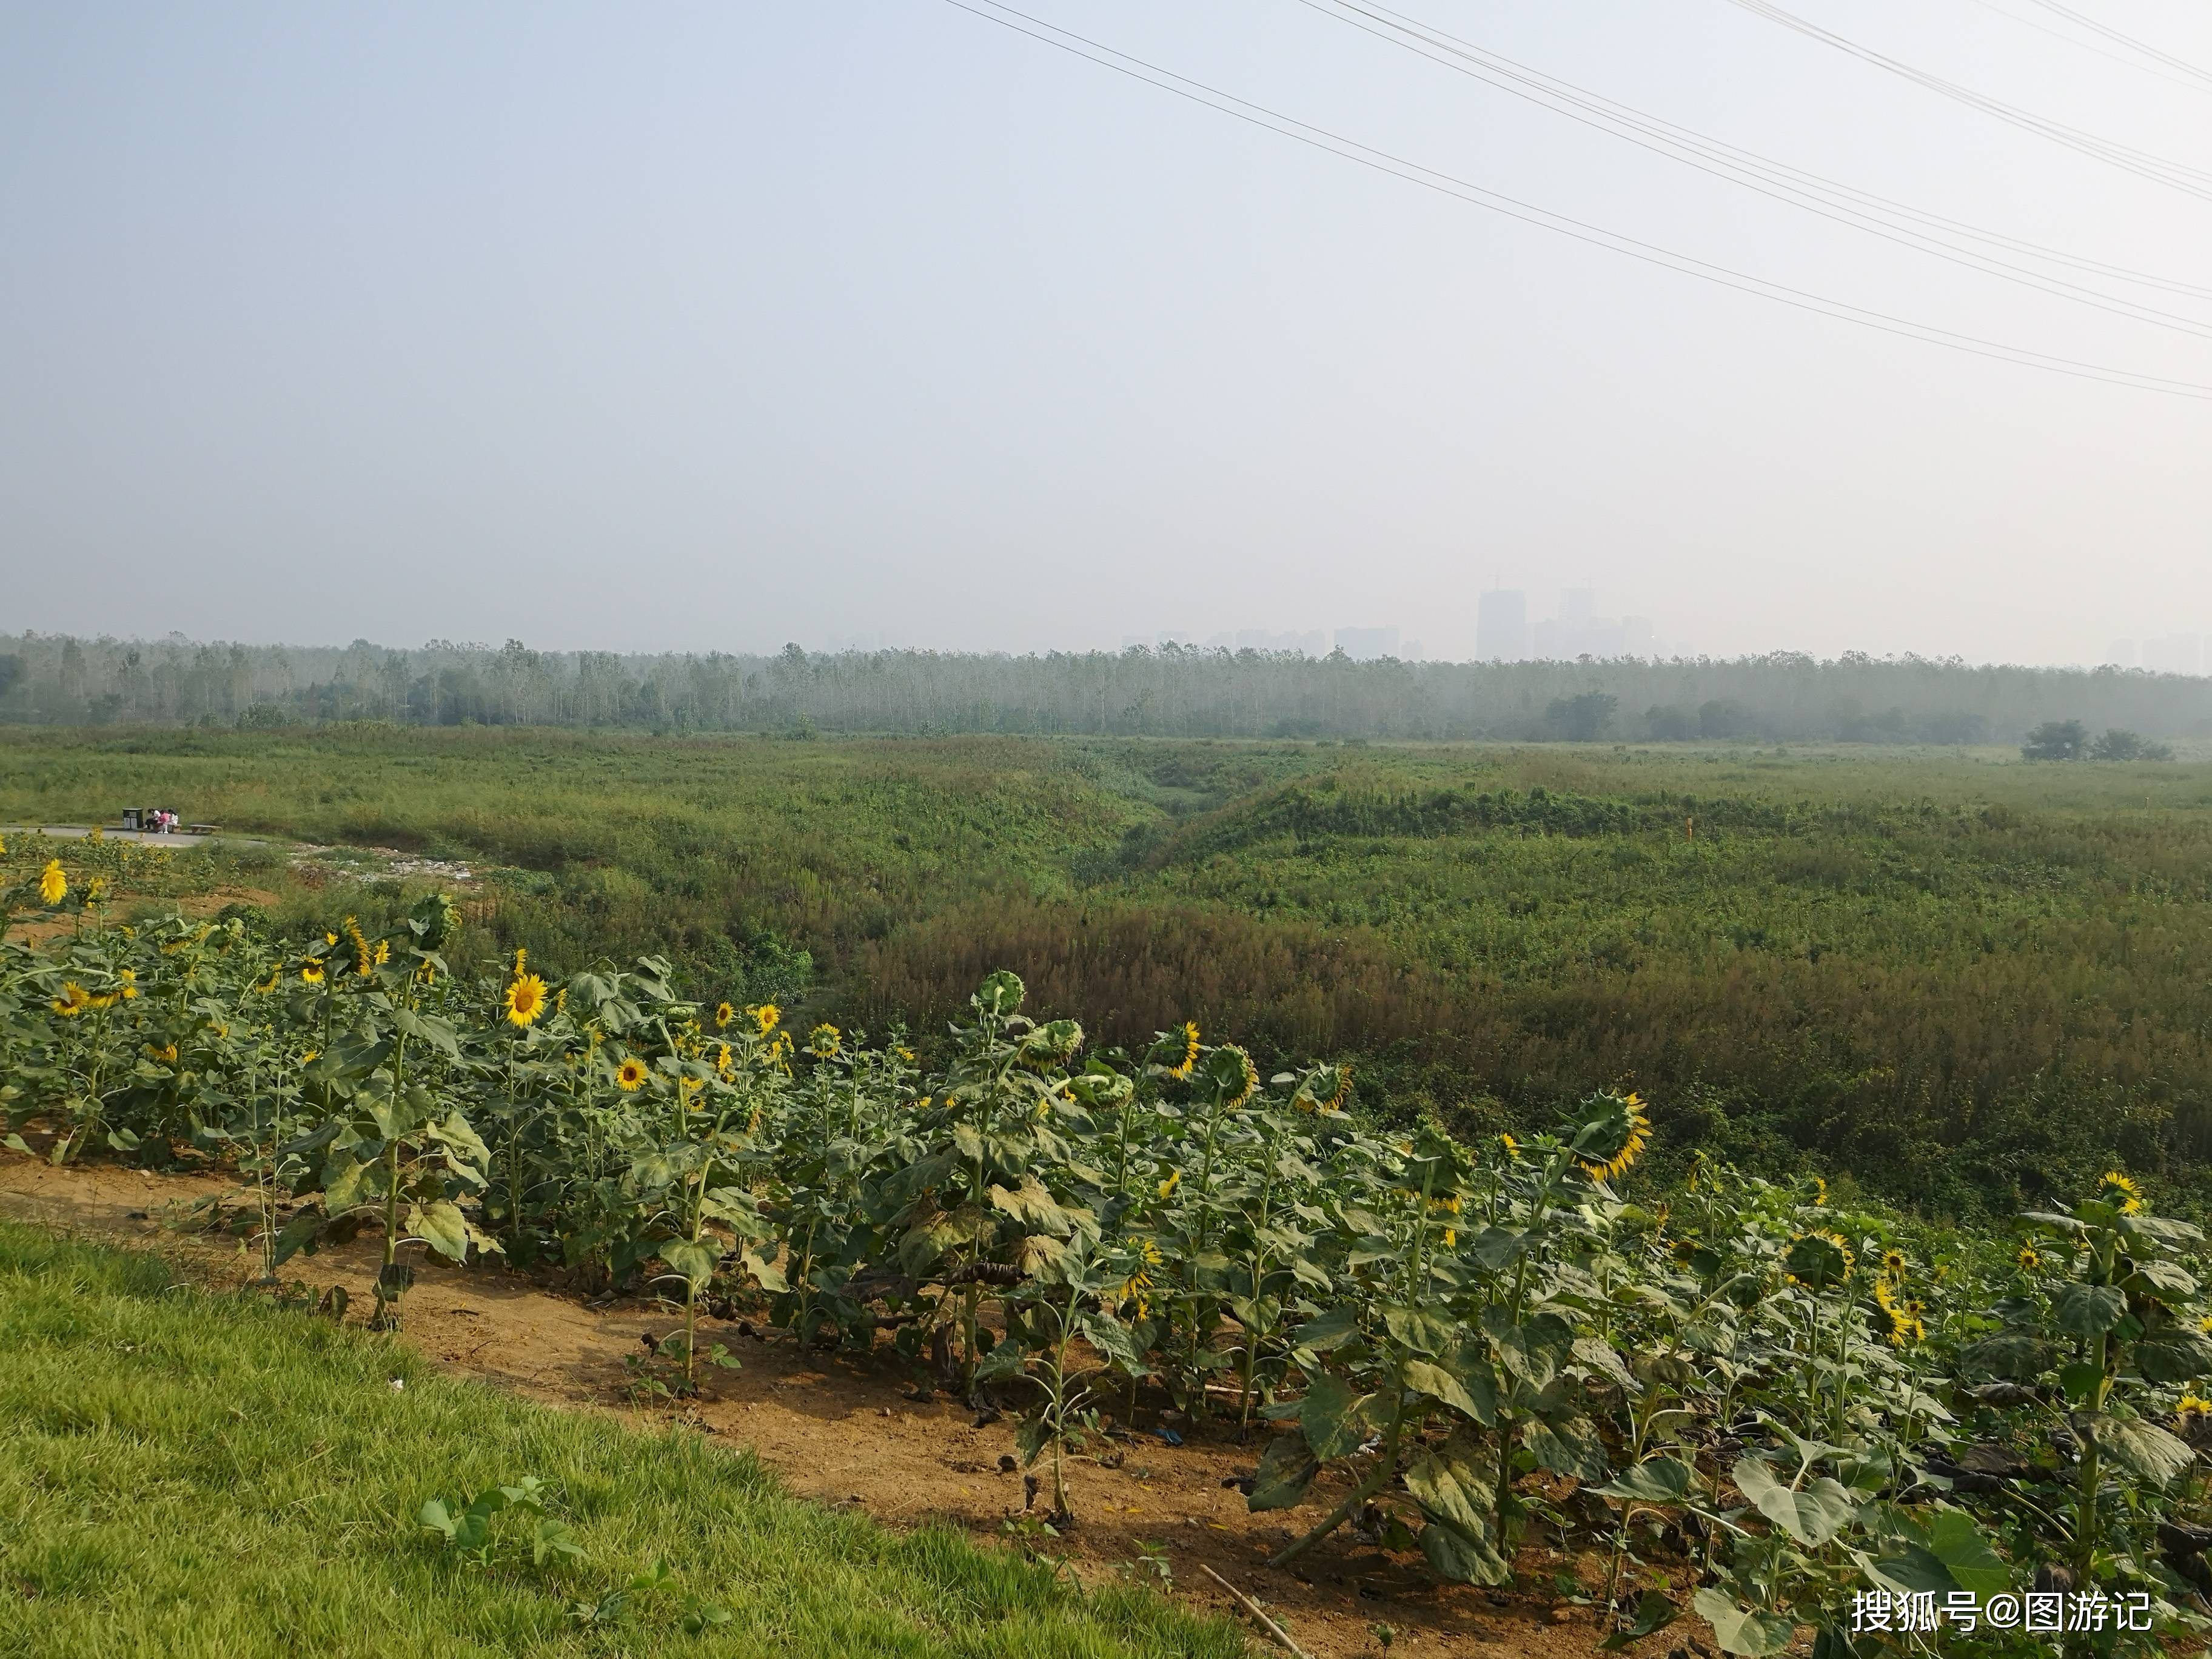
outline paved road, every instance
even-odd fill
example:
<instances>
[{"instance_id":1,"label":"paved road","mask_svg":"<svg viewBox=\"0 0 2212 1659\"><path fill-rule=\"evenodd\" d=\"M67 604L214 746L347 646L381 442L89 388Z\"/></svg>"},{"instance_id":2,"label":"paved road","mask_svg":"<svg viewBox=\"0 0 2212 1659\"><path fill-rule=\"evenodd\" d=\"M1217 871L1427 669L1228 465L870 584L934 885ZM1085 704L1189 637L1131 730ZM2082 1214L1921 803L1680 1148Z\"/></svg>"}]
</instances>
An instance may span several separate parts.
<instances>
[{"instance_id":1,"label":"paved road","mask_svg":"<svg viewBox=\"0 0 2212 1659\"><path fill-rule=\"evenodd\" d=\"M102 834L106 839L174 848L197 847L218 837L180 833L160 835L102 826ZM49 837L67 839L82 838L88 834L88 826L15 826L0 827L0 834L42 834Z\"/></svg>"}]
</instances>

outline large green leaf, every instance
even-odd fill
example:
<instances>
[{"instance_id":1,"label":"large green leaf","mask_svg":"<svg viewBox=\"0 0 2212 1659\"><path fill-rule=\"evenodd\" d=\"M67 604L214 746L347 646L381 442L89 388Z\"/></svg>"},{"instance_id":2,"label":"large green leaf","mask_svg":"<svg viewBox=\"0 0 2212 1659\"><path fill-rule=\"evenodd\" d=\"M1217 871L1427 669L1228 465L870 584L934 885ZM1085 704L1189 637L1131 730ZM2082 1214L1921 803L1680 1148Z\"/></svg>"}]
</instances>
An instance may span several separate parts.
<instances>
[{"instance_id":1,"label":"large green leaf","mask_svg":"<svg viewBox=\"0 0 2212 1659\"><path fill-rule=\"evenodd\" d=\"M1421 1452L1408 1464L1403 1478L1407 1489L1431 1517L1445 1521L1472 1538L1488 1539L1496 1466L1488 1447L1469 1431L1459 1430L1440 1447Z\"/></svg>"},{"instance_id":2,"label":"large green leaf","mask_svg":"<svg viewBox=\"0 0 2212 1659\"><path fill-rule=\"evenodd\" d=\"M1284 1434L1273 1438L1261 1458L1248 1501L1248 1510L1258 1511L1291 1507L1300 1501L1321 1467L1302 1434Z\"/></svg>"},{"instance_id":3,"label":"large green leaf","mask_svg":"<svg viewBox=\"0 0 2212 1659\"><path fill-rule=\"evenodd\" d=\"M708 1243L672 1239L659 1244L658 1254L675 1276L685 1281L695 1292L704 1291L711 1282L720 1253Z\"/></svg>"},{"instance_id":4,"label":"large green leaf","mask_svg":"<svg viewBox=\"0 0 2212 1659\"><path fill-rule=\"evenodd\" d=\"M2164 1383L2180 1382L2212 1375L2212 1335L2192 1326L2176 1325L2154 1331L2140 1340L2131 1350L2137 1368L2147 1381Z\"/></svg>"},{"instance_id":5,"label":"large green leaf","mask_svg":"<svg viewBox=\"0 0 2212 1659\"><path fill-rule=\"evenodd\" d=\"M1430 1361L1415 1359L1406 1363L1404 1379L1409 1387L1435 1399L1469 1419L1487 1426L1494 1425L1496 1413L1495 1392L1485 1377L1477 1388L1471 1388L1440 1364Z\"/></svg>"},{"instance_id":6,"label":"large green leaf","mask_svg":"<svg viewBox=\"0 0 2212 1659\"><path fill-rule=\"evenodd\" d=\"M1735 1485L1759 1511L1797 1541L1816 1548L1838 1536L1850 1522L1855 1509L1850 1492L1831 1477L1820 1477L1802 1488L1794 1488L1782 1481L1762 1457L1753 1454L1739 1459L1730 1473Z\"/></svg>"},{"instance_id":7,"label":"large green leaf","mask_svg":"<svg viewBox=\"0 0 2212 1659\"><path fill-rule=\"evenodd\" d=\"M1680 1504L1697 1484L1697 1475L1691 1467L1669 1455L1651 1457L1616 1475L1611 1481L1590 1489L1599 1495L1629 1501L1658 1504Z\"/></svg>"},{"instance_id":8,"label":"large green leaf","mask_svg":"<svg viewBox=\"0 0 2212 1659\"><path fill-rule=\"evenodd\" d=\"M2013 1570L2000 1558L1972 1516L1961 1510L1940 1510L1928 1523L1929 1548L1942 1563L1959 1588L1984 1597L2010 1588L2014 1582Z\"/></svg>"},{"instance_id":9,"label":"large green leaf","mask_svg":"<svg viewBox=\"0 0 2212 1659\"><path fill-rule=\"evenodd\" d=\"M1721 1589L1701 1589L1693 1598L1694 1610L1711 1626L1722 1650L1752 1659L1763 1659L1786 1648L1794 1635L1794 1624L1786 1615L1741 1608Z\"/></svg>"},{"instance_id":10,"label":"large green leaf","mask_svg":"<svg viewBox=\"0 0 2212 1659\"><path fill-rule=\"evenodd\" d=\"M1960 1354L1961 1369L1965 1373L2026 1380L2036 1376L2048 1366L2051 1356L2049 1344L2033 1333L2023 1330L2005 1330L1971 1345Z\"/></svg>"},{"instance_id":11,"label":"large green leaf","mask_svg":"<svg viewBox=\"0 0 2212 1659\"><path fill-rule=\"evenodd\" d=\"M465 1260L469 1239L467 1224L458 1206L447 1200L410 1208L407 1219L407 1231L423 1240L441 1255L457 1261Z\"/></svg>"},{"instance_id":12,"label":"large green leaf","mask_svg":"<svg viewBox=\"0 0 2212 1659\"><path fill-rule=\"evenodd\" d=\"M1322 1372L1311 1378L1298 1416L1304 1438L1317 1460L1324 1462L1348 1455L1362 1443L1371 1431L1365 1409L1372 1395L1356 1394L1349 1384L1333 1373Z\"/></svg>"},{"instance_id":13,"label":"large green leaf","mask_svg":"<svg viewBox=\"0 0 2212 1659\"><path fill-rule=\"evenodd\" d=\"M2093 1431L2097 1444L2113 1458L2153 1484L2163 1486L2187 1470L2194 1461L2195 1452L2186 1443L2156 1425L2140 1420L2100 1414L2094 1419Z\"/></svg>"},{"instance_id":14,"label":"large green leaf","mask_svg":"<svg viewBox=\"0 0 2212 1659\"><path fill-rule=\"evenodd\" d=\"M1547 1419L1532 1416L1522 1420L1520 1430L1521 1440L1540 1466L1553 1472L1589 1482L1604 1479L1609 1471L1601 1440L1590 1419L1578 1415L1564 1414Z\"/></svg>"},{"instance_id":15,"label":"large green leaf","mask_svg":"<svg viewBox=\"0 0 2212 1659\"><path fill-rule=\"evenodd\" d=\"M2069 1334L2093 1339L2107 1332L2118 1325L2126 1311L2125 1296L2116 1286L2069 1283L2054 1301L2054 1312L2058 1328Z\"/></svg>"},{"instance_id":16,"label":"large green leaf","mask_svg":"<svg viewBox=\"0 0 2212 1659\"><path fill-rule=\"evenodd\" d=\"M1572 1328L1559 1316L1547 1312L1528 1316L1516 1324L1500 1310L1493 1310L1483 1321L1503 1368L1532 1389L1540 1390L1553 1380L1573 1346Z\"/></svg>"},{"instance_id":17,"label":"large green leaf","mask_svg":"<svg viewBox=\"0 0 2212 1659\"><path fill-rule=\"evenodd\" d=\"M1495 1586L1510 1581L1510 1567L1485 1538L1473 1537L1454 1526L1432 1521L1419 1534L1419 1546L1425 1558L1439 1576L1457 1582Z\"/></svg>"},{"instance_id":18,"label":"large green leaf","mask_svg":"<svg viewBox=\"0 0 2212 1659\"><path fill-rule=\"evenodd\" d=\"M1449 1318L1423 1309L1391 1305L1382 1310L1385 1325L1393 1339L1416 1353L1430 1356L1441 1355L1456 1344L1460 1329Z\"/></svg>"},{"instance_id":19,"label":"large green leaf","mask_svg":"<svg viewBox=\"0 0 2212 1659\"><path fill-rule=\"evenodd\" d=\"M1631 1623L1609 1635L1597 1645L1603 1650L1616 1650L1640 1640L1675 1622L1682 1612L1663 1592L1654 1589L1644 1591L1639 1598Z\"/></svg>"}]
</instances>

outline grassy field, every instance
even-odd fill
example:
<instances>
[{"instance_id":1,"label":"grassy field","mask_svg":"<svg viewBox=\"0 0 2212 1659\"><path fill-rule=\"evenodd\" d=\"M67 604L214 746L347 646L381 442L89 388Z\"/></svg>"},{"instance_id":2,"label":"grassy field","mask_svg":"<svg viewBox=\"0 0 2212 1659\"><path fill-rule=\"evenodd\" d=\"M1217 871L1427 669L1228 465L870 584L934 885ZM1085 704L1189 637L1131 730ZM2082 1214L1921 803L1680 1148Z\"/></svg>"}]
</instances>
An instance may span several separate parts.
<instances>
[{"instance_id":1,"label":"grassy field","mask_svg":"<svg viewBox=\"0 0 2212 1659\"><path fill-rule=\"evenodd\" d=\"M0 1226L0 1653L227 1659L258 1655L866 1654L1038 1659L1243 1655L1242 1636L1132 1588L1076 1593L1047 1568L941 1531L902 1535L789 1497L757 1462L685 1431L650 1434L444 1378L398 1342L174 1280L159 1259ZM495 1516L489 1561L467 1559L415 1523L424 1500L514 1483L531 1474L546 1483L548 1516L568 1526L583 1559L534 1565L526 1512ZM659 1562L673 1576L666 1586L606 1600Z\"/></svg>"},{"instance_id":2,"label":"grassy field","mask_svg":"<svg viewBox=\"0 0 2212 1659\"><path fill-rule=\"evenodd\" d=\"M2177 1189L2212 1160L2212 1039L2203 964L2212 958L2212 769L2182 764L2024 766L2009 751L1436 746L1125 740L667 738L537 731L338 726L303 733L9 732L0 737L0 797L21 819L81 820L143 796L239 828L470 858L484 875L480 951L524 944L556 969L598 955L666 948L708 988L808 998L811 1009L922 1025L1001 964L1110 1040L1132 1042L1186 1015L1255 1038L1276 1059L1358 1056L1364 1105L1389 1114L1436 1105L1470 1130L1521 1118L1594 1085L1631 1084L1658 1097L1666 1151L1703 1146L1771 1168L1806 1157L1938 1209L1996 1212L2080 1183L2114 1160ZM397 906L398 895L307 887L271 852L210 866L279 894L280 921L321 921L339 904Z\"/></svg>"}]
</instances>

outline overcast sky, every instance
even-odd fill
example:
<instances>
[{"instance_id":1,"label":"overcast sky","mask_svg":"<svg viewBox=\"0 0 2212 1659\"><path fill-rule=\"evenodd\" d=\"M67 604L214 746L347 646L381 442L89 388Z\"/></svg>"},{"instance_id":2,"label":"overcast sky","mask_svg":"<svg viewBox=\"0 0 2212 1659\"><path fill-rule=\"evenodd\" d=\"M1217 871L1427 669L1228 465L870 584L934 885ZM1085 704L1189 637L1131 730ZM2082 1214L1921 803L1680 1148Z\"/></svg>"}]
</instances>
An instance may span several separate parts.
<instances>
[{"instance_id":1,"label":"overcast sky","mask_svg":"<svg viewBox=\"0 0 2212 1659\"><path fill-rule=\"evenodd\" d=\"M1522 224L1229 118L933 0L638 6L42 5L0 0L0 628L312 641L522 638L538 647L754 648L852 640L997 650L1121 645L1127 636L1395 623L1435 655L1471 654L1478 593L1519 586L1540 617L1574 584L1686 650L1911 651L2025 661L2096 661L2113 638L2212 630L2212 402L2059 376L1818 318ZM1379 150L1718 265L1955 332L2212 388L2212 339L2033 292L1810 216L1531 106L1287 0L1023 0L1023 10ZM2212 201L2090 159L1719 0L1397 0L1428 23L1715 138L1979 228L2187 284L2212 285ZM2083 30L2034 0L1790 0L1791 10L1917 68L2140 151L2212 170L2212 81ZM2195 0L2072 0L2112 27L2212 72L2212 11ZM2212 300L2069 269L2071 281L2212 327Z\"/></svg>"}]
</instances>

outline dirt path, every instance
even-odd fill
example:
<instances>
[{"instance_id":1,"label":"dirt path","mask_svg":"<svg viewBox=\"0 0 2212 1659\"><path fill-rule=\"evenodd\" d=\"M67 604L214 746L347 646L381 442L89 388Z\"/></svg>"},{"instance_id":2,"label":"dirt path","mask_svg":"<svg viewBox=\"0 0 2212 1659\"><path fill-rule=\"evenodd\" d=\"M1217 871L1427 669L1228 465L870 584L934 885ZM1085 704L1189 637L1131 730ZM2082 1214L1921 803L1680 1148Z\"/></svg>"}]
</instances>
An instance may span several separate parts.
<instances>
[{"instance_id":1,"label":"dirt path","mask_svg":"<svg viewBox=\"0 0 2212 1659\"><path fill-rule=\"evenodd\" d=\"M645 1412L629 1402L623 1358L674 1325L665 1310L633 1299L594 1306L498 1265L453 1270L431 1259L405 1302L405 1338L439 1364L556 1405L685 1419L735 1445L750 1446L798 1492L831 1504L853 1504L893 1525L941 1520L991 1537L1024 1507L1024 1476L1014 1471L1012 1419L977 1425L973 1413L943 1399L916 1400L902 1368L800 1352L787 1340L745 1337L738 1325L704 1322L702 1346L720 1340L742 1361L742 1370L714 1374L700 1402ZM1251 1516L1232 1482L1254 1468L1262 1441L1238 1444L1232 1432L1173 1446L1152 1433L1129 1434L1077 1464L1070 1480L1079 1528L1048 1547L1093 1582L1129 1566L1146 1547L1164 1546L1177 1596L1224 1612L1230 1601L1200 1569L1206 1565L1263 1604L1315 1659L1381 1655L1387 1626L1389 1655L1527 1655L1576 1659L1595 1653L1591 1613L1552 1598L1430 1584L1426 1574L1340 1534L1291 1571L1268 1571L1263 1559L1322 1512L1314 1503L1289 1512ZM75 1232L158 1245L200 1273L243 1279L253 1270L232 1242L185 1224L195 1200L236 1189L222 1177L163 1176L103 1166L58 1168L0 1152L0 1213ZM380 1251L373 1239L288 1263L288 1273L314 1285L344 1285L356 1310L368 1308ZM1522 1552L1522 1579L1548 1578L1565 1559L1541 1549ZM1665 1635L1641 1646L1663 1654Z\"/></svg>"}]
</instances>

